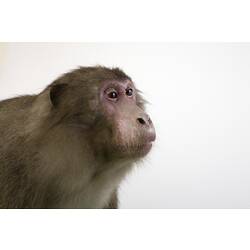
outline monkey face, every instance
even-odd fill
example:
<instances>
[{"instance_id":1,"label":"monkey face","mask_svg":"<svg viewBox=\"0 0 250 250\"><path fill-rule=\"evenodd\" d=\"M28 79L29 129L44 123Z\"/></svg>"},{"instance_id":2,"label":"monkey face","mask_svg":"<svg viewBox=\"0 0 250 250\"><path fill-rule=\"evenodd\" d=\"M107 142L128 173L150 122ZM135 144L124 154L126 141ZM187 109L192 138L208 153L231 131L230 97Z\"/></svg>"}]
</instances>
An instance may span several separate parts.
<instances>
[{"instance_id":1,"label":"monkey face","mask_svg":"<svg viewBox=\"0 0 250 250\"><path fill-rule=\"evenodd\" d=\"M107 141L106 145L113 154L126 157L143 157L151 150L152 144L156 137L155 128L148 114L144 110L141 104L142 103L142 99L131 80L126 80L120 81L106 81L100 91L100 101L103 113L110 132L105 141Z\"/></svg>"},{"instance_id":2,"label":"monkey face","mask_svg":"<svg viewBox=\"0 0 250 250\"><path fill-rule=\"evenodd\" d=\"M152 144L156 137L154 125L143 107L145 102L131 80L125 73L118 69L110 69L102 67L96 67L92 68L81 68L60 78L50 86L50 95L54 108L53 116L57 117L60 122L64 121L66 125L83 128L81 135L85 135L96 156L105 155L106 158L114 159L118 158L135 159L143 157L151 150Z\"/></svg>"}]
</instances>

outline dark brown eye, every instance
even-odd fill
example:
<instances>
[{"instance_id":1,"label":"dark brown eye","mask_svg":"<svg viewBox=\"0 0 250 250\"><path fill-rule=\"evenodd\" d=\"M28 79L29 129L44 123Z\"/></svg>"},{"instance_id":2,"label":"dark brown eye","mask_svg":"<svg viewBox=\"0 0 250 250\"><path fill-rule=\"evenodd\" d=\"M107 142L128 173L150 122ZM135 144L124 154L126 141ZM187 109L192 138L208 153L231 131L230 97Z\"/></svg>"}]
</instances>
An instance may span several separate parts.
<instances>
[{"instance_id":1,"label":"dark brown eye","mask_svg":"<svg viewBox=\"0 0 250 250\"><path fill-rule=\"evenodd\" d=\"M118 97L118 95L116 91L111 91L113 92L108 93L108 97L112 99L117 99Z\"/></svg>"},{"instance_id":2,"label":"dark brown eye","mask_svg":"<svg viewBox=\"0 0 250 250\"><path fill-rule=\"evenodd\" d=\"M126 95L128 96L132 96L133 94L133 89L130 88L126 90Z\"/></svg>"}]
</instances>

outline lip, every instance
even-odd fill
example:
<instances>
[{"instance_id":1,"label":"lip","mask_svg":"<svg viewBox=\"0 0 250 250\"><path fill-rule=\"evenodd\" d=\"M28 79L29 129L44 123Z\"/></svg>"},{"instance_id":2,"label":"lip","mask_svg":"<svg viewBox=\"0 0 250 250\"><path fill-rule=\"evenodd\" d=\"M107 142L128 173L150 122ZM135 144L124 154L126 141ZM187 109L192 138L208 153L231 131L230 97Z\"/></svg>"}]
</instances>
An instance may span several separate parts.
<instances>
[{"instance_id":1,"label":"lip","mask_svg":"<svg viewBox=\"0 0 250 250\"><path fill-rule=\"evenodd\" d=\"M147 132L145 138L148 143L151 143L155 141L156 139L156 135L154 127L152 126Z\"/></svg>"},{"instance_id":2,"label":"lip","mask_svg":"<svg viewBox=\"0 0 250 250\"><path fill-rule=\"evenodd\" d=\"M153 142L152 144L152 142L148 142L142 145L141 146L139 152L140 150L140 154L145 155L149 153L152 147Z\"/></svg>"},{"instance_id":3,"label":"lip","mask_svg":"<svg viewBox=\"0 0 250 250\"><path fill-rule=\"evenodd\" d=\"M156 134L154 128L152 128L151 131L149 131L145 137L144 143L142 144L138 147L138 151L140 155L144 156L148 154L152 148L153 144L156 139Z\"/></svg>"},{"instance_id":4,"label":"lip","mask_svg":"<svg viewBox=\"0 0 250 250\"><path fill-rule=\"evenodd\" d=\"M155 132L154 132L150 134L148 138L149 142L151 143L155 141L156 140L156 136Z\"/></svg>"}]
</instances>

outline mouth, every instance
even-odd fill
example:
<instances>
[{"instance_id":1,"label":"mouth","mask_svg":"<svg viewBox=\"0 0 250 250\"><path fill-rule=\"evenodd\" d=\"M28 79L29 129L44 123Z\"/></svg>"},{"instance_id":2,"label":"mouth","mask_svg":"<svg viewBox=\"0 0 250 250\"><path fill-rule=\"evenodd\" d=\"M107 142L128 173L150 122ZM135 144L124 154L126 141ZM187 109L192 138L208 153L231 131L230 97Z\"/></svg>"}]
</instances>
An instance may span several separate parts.
<instances>
[{"instance_id":1,"label":"mouth","mask_svg":"<svg viewBox=\"0 0 250 250\"><path fill-rule=\"evenodd\" d=\"M150 151L152 147L153 143L151 142L147 142L146 144L142 145L142 149L146 151Z\"/></svg>"},{"instance_id":2,"label":"mouth","mask_svg":"<svg viewBox=\"0 0 250 250\"><path fill-rule=\"evenodd\" d=\"M151 150L153 145L153 143L156 139L156 135L154 131L152 133L148 133L148 134L143 143L139 145L138 146L135 151L137 151L138 154L143 157L144 156L148 154Z\"/></svg>"},{"instance_id":3,"label":"mouth","mask_svg":"<svg viewBox=\"0 0 250 250\"><path fill-rule=\"evenodd\" d=\"M132 145L128 147L120 145L121 146L117 147L115 148L120 150L119 151L122 155L126 155L132 157L138 158L142 158L146 156L151 150L153 146L153 144L155 140L155 135L151 136L153 137L147 138L145 140L145 136L144 138L140 143Z\"/></svg>"},{"instance_id":4,"label":"mouth","mask_svg":"<svg viewBox=\"0 0 250 250\"><path fill-rule=\"evenodd\" d=\"M137 152L140 156L144 156L146 155L151 151L153 143L152 142L148 142L144 144L143 144L138 147L136 151L137 151Z\"/></svg>"}]
</instances>

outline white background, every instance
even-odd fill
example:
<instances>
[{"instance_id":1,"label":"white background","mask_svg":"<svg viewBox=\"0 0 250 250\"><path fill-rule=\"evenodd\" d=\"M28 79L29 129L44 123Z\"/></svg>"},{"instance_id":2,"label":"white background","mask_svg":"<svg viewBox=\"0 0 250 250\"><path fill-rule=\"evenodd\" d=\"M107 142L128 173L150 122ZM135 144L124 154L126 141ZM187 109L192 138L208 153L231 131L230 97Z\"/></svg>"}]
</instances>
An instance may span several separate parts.
<instances>
[{"instance_id":1,"label":"white background","mask_svg":"<svg viewBox=\"0 0 250 250\"><path fill-rule=\"evenodd\" d=\"M0 100L22 94L38 93L59 75L80 65L90 65L101 64L107 66L119 66L132 77L138 88L142 90L150 103L148 110L155 124L157 132L157 141L151 154L124 182L120 191L121 208L250 208L250 192L250 134L249 130L250 120L249 112L250 98L250 44L180 43L135 43L119 44L115 43L69 44L15 44L11 44L2 44L0 48Z\"/></svg>"}]
</instances>

